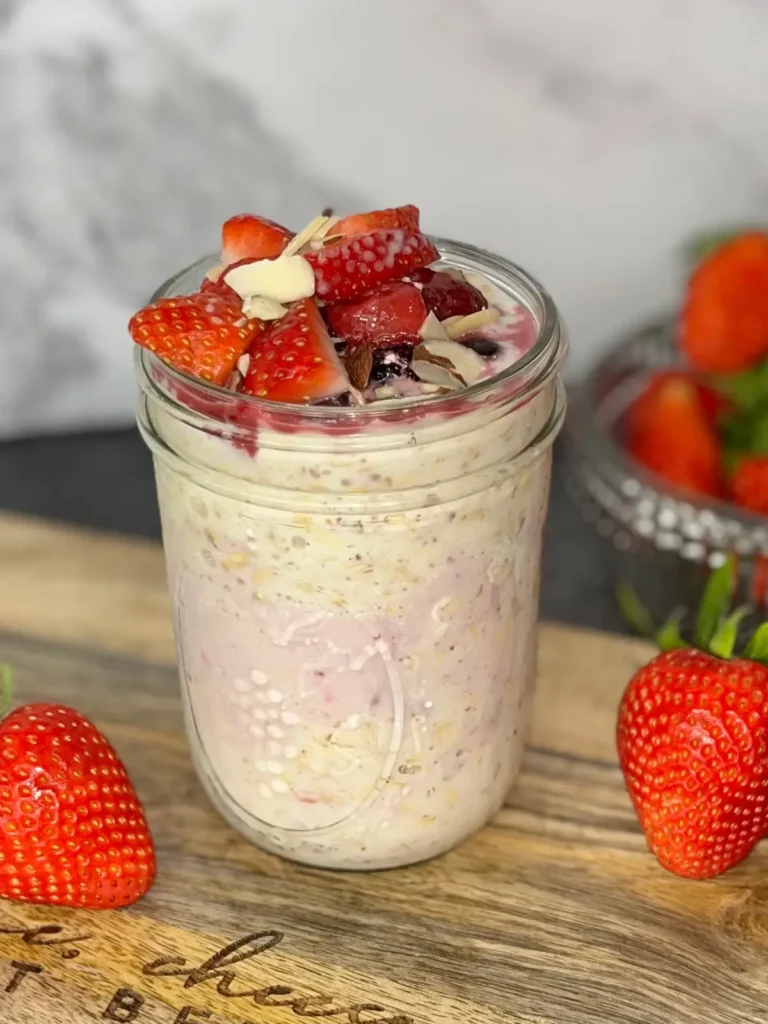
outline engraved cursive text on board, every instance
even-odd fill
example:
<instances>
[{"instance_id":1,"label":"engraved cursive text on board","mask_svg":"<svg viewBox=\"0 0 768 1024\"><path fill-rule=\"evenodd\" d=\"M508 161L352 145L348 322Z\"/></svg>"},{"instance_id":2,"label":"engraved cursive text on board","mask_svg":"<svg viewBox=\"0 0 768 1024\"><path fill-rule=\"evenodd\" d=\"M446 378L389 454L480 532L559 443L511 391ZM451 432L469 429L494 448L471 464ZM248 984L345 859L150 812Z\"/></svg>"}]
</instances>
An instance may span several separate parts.
<instances>
[{"instance_id":1,"label":"engraved cursive text on board","mask_svg":"<svg viewBox=\"0 0 768 1024\"><path fill-rule=\"evenodd\" d=\"M322 992L302 993L279 981L256 988L242 981L234 968L269 952L285 940L284 933L273 930L253 931L226 945L198 964L177 953L160 956L142 965L141 972L147 978L179 978L187 990L209 982L221 999L249 1001L252 1006L283 1008L295 1018L331 1018L338 1024L416 1024L413 1017L387 1008L374 1001L350 1002L334 994ZM80 955L85 944L94 937L90 934L70 932L57 924L45 924L34 927L4 926L0 923L0 935L12 935L29 947L52 947L63 960L73 960ZM101 1019L122 1022L139 1021L150 996L120 986L101 1012ZM44 972L43 965L14 960L10 962L14 973L4 986L0 985L0 998L13 995L27 978ZM190 1006L183 1007L173 1024L208 1020L210 1013Z\"/></svg>"}]
</instances>

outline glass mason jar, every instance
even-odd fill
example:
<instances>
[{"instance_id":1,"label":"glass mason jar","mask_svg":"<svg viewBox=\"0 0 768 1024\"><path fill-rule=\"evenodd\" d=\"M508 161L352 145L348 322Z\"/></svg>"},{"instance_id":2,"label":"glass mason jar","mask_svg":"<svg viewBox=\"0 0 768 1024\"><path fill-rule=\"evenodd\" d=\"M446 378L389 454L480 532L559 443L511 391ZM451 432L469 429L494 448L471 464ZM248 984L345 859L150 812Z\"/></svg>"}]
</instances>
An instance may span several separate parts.
<instances>
[{"instance_id":1,"label":"glass mason jar","mask_svg":"<svg viewBox=\"0 0 768 1024\"><path fill-rule=\"evenodd\" d=\"M520 768L535 672L541 538L548 498L552 443L562 424L565 402L559 371L567 343L555 307L546 292L523 271L503 259L466 245L437 239L443 264L482 275L533 314L538 339L527 354L497 377L448 395L349 408L289 406L250 398L182 376L144 350L137 350L140 428L154 458L187 731L197 771L213 803L234 827L265 850L308 864L339 869L384 869L440 855L477 831L497 811ZM170 280L154 297L191 293L212 261L207 259Z\"/></svg>"}]
</instances>

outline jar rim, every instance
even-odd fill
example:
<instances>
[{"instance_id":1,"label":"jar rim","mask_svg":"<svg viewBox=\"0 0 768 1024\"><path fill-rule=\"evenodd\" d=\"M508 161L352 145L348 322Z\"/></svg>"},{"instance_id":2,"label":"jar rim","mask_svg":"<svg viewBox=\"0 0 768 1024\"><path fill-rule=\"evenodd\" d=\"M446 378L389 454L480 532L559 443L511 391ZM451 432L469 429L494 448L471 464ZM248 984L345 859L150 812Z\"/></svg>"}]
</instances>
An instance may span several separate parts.
<instances>
[{"instance_id":1,"label":"jar rim","mask_svg":"<svg viewBox=\"0 0 768 1024\"><path fill-rule=\"evenodd\" d=\"M246 406L272 416L290 416L311 423L322 424L330 420L361 424L373 420L396 422L402 414L421 410L438 414L449 411L458 403L468 400L472 402L497 392L523 399L540 386L558 370L566 354L567 344L555 303L547 291L535 278L513 262L479 247L429 235L440 254L440 263L481 274L527 308L533 314L537 329L536 341L526 353L498 374L446 395L404 398L383 408L383 403L374 402L363 406L343 407L291 404L243 394L187 375L164 362L152 352L140 348L137 353L137 363L143 378L158 387L158 373L162 375L178 388L188 392L193 389L199 399ZM200 277L218 261L215 255L209 255L194 262L168 279L153 294L150 301L185 293L178 290L181 282L194 273ZM205 421L218 420L181 400L178 392L162 388L164 399Z\"/></svg>"}]
</instances>

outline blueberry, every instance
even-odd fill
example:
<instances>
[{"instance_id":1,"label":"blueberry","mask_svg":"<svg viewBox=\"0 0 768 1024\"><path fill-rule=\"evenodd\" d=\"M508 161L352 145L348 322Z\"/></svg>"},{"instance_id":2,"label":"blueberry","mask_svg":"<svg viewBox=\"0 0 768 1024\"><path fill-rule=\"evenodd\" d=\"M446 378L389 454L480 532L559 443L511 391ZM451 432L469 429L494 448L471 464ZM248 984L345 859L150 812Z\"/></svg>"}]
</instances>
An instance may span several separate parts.
<instances>
[{"instance_id":1,"label":"blueberry","mask_svg":"<svg viewBox=\"0 0 768 1024\"><path fill-rule=\"evenodd\" d=\"M321 407L350 407L352 404L351 396L347 391L337 396L327 398L316 401L311 404Z\"/></svg>"},{"instance_id":2,"label":"blueberry","mask_svg":"<svg viewBox=\"0 0 768 1024\"><path fill-rule=\"evenodd\" d=\"M495 342L482 336L469 337L460 339L461 343L472 349L483 358L489 360L495 359L500 353L500 346Z\"/></svg>"},{"instance_id":3,"label":"blueberry","mask_svg":"<svg viewBox=\"0 0 768 1024\"><path fill-rule=\"evenodd\" d=\"M415 379L410 369L410 365L413 348L412 342L401 342L376 349L373 355L373 364L369 380L370 384L380 384L393 377L409 377Z\"/></svg>"}]
</instances>

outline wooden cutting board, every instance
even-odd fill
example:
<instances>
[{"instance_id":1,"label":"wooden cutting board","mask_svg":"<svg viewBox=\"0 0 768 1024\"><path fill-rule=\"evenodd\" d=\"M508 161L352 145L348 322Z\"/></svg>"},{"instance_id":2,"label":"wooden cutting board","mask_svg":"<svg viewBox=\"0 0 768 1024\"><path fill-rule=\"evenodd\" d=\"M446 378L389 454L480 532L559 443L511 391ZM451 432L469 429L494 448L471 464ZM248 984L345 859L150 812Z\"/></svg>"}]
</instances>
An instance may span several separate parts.
<instances>
[{"instance_id":1,"label":"wooden cutting board","mask_svg":"<svg viewBox=\"0 0 768 1024\"><path fill-rule=\"evenodd\" d=\"M210 807L193 773L182 731L161 555L154 545L94 535L23 519L0 516L0 659L13 663L19 697L73 703L105 729L125 761L145 804L158 847L159 877L150 895L128 912L69 912L0 902L0 1021L4 1024L80 1024L102 1020L160 1024L291 1024L318 1017L346 1024L628 1024L764 1022L768 1019L768 844L725 878L711 883L684 882L664 872L646 851L621 782L613 747L614 712L622 685L649 652L643 643L551 626L543 626L534 735L522 778L493 824L458 851L425 865L379 874L326 873L293 865L257 851L227 827Z\"/></svg>"}]
</instances>

